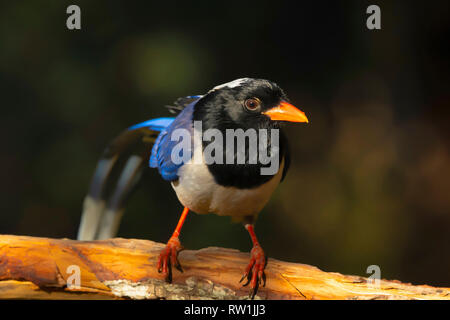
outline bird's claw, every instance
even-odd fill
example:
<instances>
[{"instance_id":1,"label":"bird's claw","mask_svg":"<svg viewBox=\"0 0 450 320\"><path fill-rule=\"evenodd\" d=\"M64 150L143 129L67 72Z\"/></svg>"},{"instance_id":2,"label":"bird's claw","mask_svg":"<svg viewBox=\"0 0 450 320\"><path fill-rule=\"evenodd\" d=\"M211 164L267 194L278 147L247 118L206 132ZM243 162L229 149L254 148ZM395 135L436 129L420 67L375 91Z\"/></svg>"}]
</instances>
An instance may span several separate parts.
<instances>
[{"instance_id":1,"label":"bird's claw","mask_svg":"<svg viewBox=\"0 0 450 320\"><path fill-rule=\"evenodd\" d=\"M264 270L267 263L267 259L262 249L259 245L255 245L251 251L251 258L249 263L245 270L243 277L238 281L241 282L247 277L247 281L242 286L246 286L250 283L250 289L249 298L253 299L257 292L260 285L265 286L266 282L266 276Z\"/></svg>"},{"instance_id":2,"label":"bird's claw","mask_svg":"<svg viewBox=\"0 0 450 320\"><path fill-rule=\"evenodd\" d=\"M159 273L164 273L166 282L171 283L172 281L172 265L181 272L184 272L178 259L178 253L184 249L181 245L178 237L171 237L168 242L165 248L161 252L158 260L158 264L157 269Z\"/></svg>"}]
</instances>

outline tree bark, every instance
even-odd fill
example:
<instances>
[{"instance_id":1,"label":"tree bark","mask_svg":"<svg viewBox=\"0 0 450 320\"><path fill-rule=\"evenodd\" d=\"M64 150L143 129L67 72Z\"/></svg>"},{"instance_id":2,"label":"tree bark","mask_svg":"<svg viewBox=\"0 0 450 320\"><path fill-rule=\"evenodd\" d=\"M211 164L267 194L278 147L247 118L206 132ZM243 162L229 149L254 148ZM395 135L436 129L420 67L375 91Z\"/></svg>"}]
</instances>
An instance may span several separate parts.
<instances>
[{"instance_id":1,"label":"tree bark","mask_svg":"<svg viewBox=\"0 0 450 320\"><path fill-rule=\"evenodd\" d=\"M185 272L173 270L173 284L166 283L156 269L156 263L160 250L164 248L164 244L146 240L126 239L117 238L108 240L85 242L66 239L54 239L20 236L0 235L0 299L120 299L124 298L139 299L243 299L248 298L248 288L238 283L249 260L249 254L237 250L213 247L197 250L183 250L178 256ZM266 269L267 282L265 287L259 289L256 299L450 299L450 288L438 288L425 285L416 286L395 281L380 280L379 285L369 283L367 278L324 272L312 266L269 259ZM80 280L77 284L77 274Z\"/></svg>"}]
</instances>

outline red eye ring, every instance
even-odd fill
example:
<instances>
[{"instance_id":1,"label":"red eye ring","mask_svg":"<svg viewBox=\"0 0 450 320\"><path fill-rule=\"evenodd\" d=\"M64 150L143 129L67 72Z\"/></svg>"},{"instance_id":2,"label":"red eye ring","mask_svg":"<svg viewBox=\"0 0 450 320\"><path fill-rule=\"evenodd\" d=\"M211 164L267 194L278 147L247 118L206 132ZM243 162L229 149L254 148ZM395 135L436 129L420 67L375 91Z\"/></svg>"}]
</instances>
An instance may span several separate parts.
<instances>
[{"instance_id":1,"label":"red eye ring","mask_svg":"<svg viewBox=\"0 0 450 320\"><path fill-rule=\"evenodd\" d=\"M248 98L250 99L246 99L244 103L245 108L251 111L255 111L255 110L259 109L260 105L261 105L261 101L257 98Z\"/></svg>"}]
</instances>

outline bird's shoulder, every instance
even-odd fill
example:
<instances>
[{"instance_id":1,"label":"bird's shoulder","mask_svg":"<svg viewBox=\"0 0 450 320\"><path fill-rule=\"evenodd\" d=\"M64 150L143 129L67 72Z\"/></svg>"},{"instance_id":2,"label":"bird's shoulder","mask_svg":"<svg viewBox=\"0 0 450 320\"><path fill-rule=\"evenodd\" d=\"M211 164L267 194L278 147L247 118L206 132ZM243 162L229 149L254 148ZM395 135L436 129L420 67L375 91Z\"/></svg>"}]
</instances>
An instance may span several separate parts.
<instances>
[{"instance_id":1,"label":"bird's shoulder","mask_svg":"<svg viewBox=\"0 0 450 320\"><path fill-rule=\"evenodd\" d=\"M165 180L171 181L179 179L177 173L179 168L192 157L192 151L189 147L193 142L186 144L187 148L183 148L181 152L186 152L189 154L182 154L175 160L172 156L173 149L180 143L180 139L192 139L193 135L193 112L196 99L194 101L186 105L168 127L161 131L153 146L149 163L150 167L158 168L161 175ZM172 139L173 135L177 131L177 135L182 135L177 139Z\"/></svg>"}]
</instances>

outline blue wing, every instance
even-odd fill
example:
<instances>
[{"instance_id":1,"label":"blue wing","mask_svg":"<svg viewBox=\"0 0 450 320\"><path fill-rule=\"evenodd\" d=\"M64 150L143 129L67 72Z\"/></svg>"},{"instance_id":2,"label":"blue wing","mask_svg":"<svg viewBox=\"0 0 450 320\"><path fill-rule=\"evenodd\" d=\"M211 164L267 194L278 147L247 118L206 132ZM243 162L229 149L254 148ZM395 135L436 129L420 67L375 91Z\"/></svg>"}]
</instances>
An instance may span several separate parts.
<instances>
[{"instance_id":1,"label":"blue wing","mask_svg":"<svg viewBox=\"0 0 450 320\"><path fill-rule=\"evenodd\" d=\"M186 106L169 126L160 133L153 147L149 163L150 167L157 168L163 179L169 181L178 180L178 174L177 176L178 169L185 163L181 162L175 163L172 158L172 149L180 142L182 138L172 141L171 137L173 132L178 129L186 129L190 140L193 136L193 114L195 102ZM184 151L188 153L184 159L186 161L192 157L192 152L191 148L182 151ZM192 146L192 139L188 145ZM182 158L185 155L181 155Z\"/></svg>"},{"instance_id":2,"label":"blue wing","mask_svg":"<svg viewBox=\"0 0 450 320\"><path fill-rule=\"evenodd\" d=\"M198 99L184 107L184 109L180 112L176 118L161 118L153 119L131 126L129 130L139 129L145 127L160 132L153 146L149 162L149 166L153 168L157 168L163 179L170 181L177 180L178 178L177 172L184 162L177 162L172 159L172 149L181 141L182 137L178 140L172 141L171 137L173 132L178 129L185 129L191 138L193 135L193 116L194 106ZM192 150L188 148L185 150L188 154L182 159L185 161L191 158L192 154ZM183 153L179 156L183 157ZM192 142L188 145L192 145Z\"/></svg>"}]
</instances>

